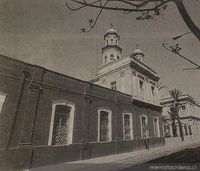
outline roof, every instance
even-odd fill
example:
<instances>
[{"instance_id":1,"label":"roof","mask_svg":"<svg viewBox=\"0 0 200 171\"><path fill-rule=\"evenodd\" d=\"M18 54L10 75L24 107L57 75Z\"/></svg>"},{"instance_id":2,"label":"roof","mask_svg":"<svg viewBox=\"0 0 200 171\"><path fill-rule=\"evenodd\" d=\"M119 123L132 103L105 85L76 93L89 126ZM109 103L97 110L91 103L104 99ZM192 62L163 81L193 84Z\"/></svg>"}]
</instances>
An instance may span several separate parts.
<instances>
[{"instance_id":1,"label":"roof","mask_svg":"<svg viewBox=\"0 0 200 171\"><path fill-rule=\"evenodd\" d=\"M186 100L191 102L197 105L198 106L200 106L200 104L191 96L187 94L183 94L179 97L178 101L180 102L181 101L186 101ZM160 104L162 105L172 103L174 101L172 97L166 97L168 98L164 98L160 100Z\"/></svg>"},{"instance_id":2,"label":"roof","mask_svg":"<svg viewBox=\"0 0 200 171\"><path fill-rule=\"evenodd\" d=\"M138 55L143 55L144 57L144 54L142 50L140 49L136 49L135 51L134 49L133 56Z\"/></svg>"},{"instance_id":3,"label":"roof","mask_svg":"<svg viewBox=\"0 0 200 171\"><path fill-rule=\"evenodd\" d=\"M117 33L118 35L118 33L115 29L111 28L107 30L106 33Z\"/></svg>"},{"instance_id":4,"label":"roof","mask_svg":"<svg viewBox=\"0 0 200 171\"><path fill-rule=\"evenodd\" d=\"M120 37L119 34L115 29L111 28L107 30L104 36L104 40L106 36L110 35L114 35L118 36L118 39Z\"/></svg>"}]
</instances>

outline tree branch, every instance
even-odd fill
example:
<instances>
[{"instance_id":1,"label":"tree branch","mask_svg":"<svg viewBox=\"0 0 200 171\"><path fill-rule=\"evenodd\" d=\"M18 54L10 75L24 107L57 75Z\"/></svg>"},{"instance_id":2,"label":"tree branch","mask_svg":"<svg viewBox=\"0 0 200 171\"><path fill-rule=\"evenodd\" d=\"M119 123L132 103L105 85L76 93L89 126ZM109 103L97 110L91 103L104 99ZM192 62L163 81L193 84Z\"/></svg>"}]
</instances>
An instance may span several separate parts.
<instances>
[{"instance_id":1,"label":"tree branch","mask_svg":"<svg viewBox=\"0 0 200 171\"><path fill-rule=\"evenodd\" d=\"M163 47L169 51L179 56L183 59L189 62L199 68L200 68L200 65L197 64L191 60L184 56L179 53L179 51L177 51L174 47L170 46L170 47L165 46L169 44L168 43L166 44L167 43L163 43Z\"/></svg>"},{"instance_id":2,"label":"tree branch","mask_svg":"<svg viewBox=\"0 0 200 171\"><path fill-rule=\"evenodd\" d=\"M130 8L120 7L104 6L104 7L100 5L93 3L87 3L86 1L82 2L78 0L68 0L71 1L77 4L82 5L89 6L87 7L99 8L101 9L102 8L106 10L124 11L137 12L153 11L154 11L159 7L171 1L173 0L171 0L161 1L161 3L153 7L149 8ZM117 1L122 3L126 3L124 2L126 1L127 4L127 0L121 1L122 0L111 0L109 1L114 1L112 2ZM161 0L156 0L153 2L159 1Z\"/></svg>"},{"instance_id":3,"label":"tree branch","mask_svg":"<svg viewBox=\"0 0 200 171\"><path fill-rule=\"evenodd\" d=\"M179 11L179 12L181 15L184 21L188 27L192 32L198 39L200 42L200 30L195 24L192 20L186 9L184 5L183 0L173 0L177 7Z\"/></svg>"}]
</instances>

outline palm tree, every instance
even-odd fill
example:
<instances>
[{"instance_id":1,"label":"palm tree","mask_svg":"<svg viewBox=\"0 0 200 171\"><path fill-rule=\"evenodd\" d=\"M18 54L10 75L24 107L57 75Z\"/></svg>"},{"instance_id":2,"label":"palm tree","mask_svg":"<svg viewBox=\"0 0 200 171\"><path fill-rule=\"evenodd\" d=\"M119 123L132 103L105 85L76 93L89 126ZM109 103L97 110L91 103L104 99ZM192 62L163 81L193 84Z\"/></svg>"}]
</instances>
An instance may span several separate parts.
<instances>
[{"instance_id":1,"label":"palm tree","mask_svg":"<svg viewBox=\"0 0 200 171\"><path fill-rule=\"evenodd\" d=\"M175 119L177 119L179 127L180 132L180 136L182 140L183 141L184 141L183 130L182 131L182 126L179 115L179 107L180 109L179 105L180 105L178 102L179 99L182 94L183 93L179 90L175 89L174 90L170 90L169 93L173 100L172 106L170 110L171 110L171 114L170 115L172 119L172 124L174 124ZM174 129L173 127L173 131L174 133ZM175 128L175 125L174 126Z\"/></svg>"},{"instance_id":2,"label":"palm tree","mask_svg":"<svg viewBox=\"0 0 200 171\"><path fill-rule=\"evenodd\" d=\"M175 112L169 111L168 114L170 117L171 122L172 120L172 128L173 136L176 137L177 135L177 131L175 122L176 120L176 115L173 113Z\"/></svg>"}]
</instances>

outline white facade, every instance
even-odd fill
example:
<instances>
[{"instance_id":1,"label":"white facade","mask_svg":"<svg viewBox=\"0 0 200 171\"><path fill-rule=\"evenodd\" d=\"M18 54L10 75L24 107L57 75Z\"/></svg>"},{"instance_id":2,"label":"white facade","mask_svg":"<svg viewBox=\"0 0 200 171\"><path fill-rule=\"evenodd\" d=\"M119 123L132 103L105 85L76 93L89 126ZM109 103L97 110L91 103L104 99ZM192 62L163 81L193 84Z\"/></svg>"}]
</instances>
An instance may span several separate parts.
<instances>
[{"instance_id":1,"label":"white facade","mask_svg":"<svg viewBox=\"0 0 200 171\"><path fill-rule=\"evenodd\" d=\"M98 71L96 77L92 82L95 84L108 88L119 91L123 93L131 95L134 99L138 99L146 102L155 104L159 105L158 96L158 82L159 78L156 72L154 71L143 62L144 58L144 54L140 49L136 49L133 54L127 57L121 57L122 50L119 46L119 35L115 29L109 29L104 36L105 45L102 49L102 65L98 66ZM113 54L114 56L114 61L111 56L109 56ZM114 46L110 46L112 42Z\"/></svg>"},{"instance_id":2,"label":"white facade","mask_svg":"<svg viewBox=\"0 0 200 171\"><path fill-rule=\"evenodd\" d=\"M192 135L195 137L200 137L200 104L195 101L191 96L187 95L181 95L178 101L179 105L179 114L182 125L183 133L186 137L186 135ZM170 119L168 112L170 112L170 108L172 105L173 99L171 98L165 98L160 101L160 103L163 107L163 115L168 116ZM169 134L169 136L173 136L172 131L171 121L169 120L167 124L168 126L169 124L169 129L167 134ZM177 123L177 130L178 136L180 135L178 125ZM191 134L190 133L191 130Z\"/></svg>"}]
</instances>

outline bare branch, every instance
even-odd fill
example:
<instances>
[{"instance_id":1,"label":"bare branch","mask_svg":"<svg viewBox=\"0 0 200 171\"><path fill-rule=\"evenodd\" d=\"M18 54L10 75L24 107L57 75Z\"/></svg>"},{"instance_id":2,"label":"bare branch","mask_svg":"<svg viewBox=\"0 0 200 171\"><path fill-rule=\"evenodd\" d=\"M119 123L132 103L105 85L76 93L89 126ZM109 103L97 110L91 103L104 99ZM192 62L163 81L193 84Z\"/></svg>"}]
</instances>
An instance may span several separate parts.
<instances>
[{"instance_id":1,"label":"bare branch","mask_svg":"<svg viewBox=\"0 0 200 171\"><path fill-rule=\"evenodd\" d=\"M169 51L179 56L183 59L189 62L194 65L198 68L200 68L200 65L199 65L191 60L184 56L179 53L180 50L178 46L177 47L177 43L175 46L171 46L167 43L163 43L163 47ZM167 46L168 44L168 48Z\"/></svg>"},{"instance_id":2,"label":"bare branch","mask_svg":"<svg viewBox=\"0 0 200 171\"><path fill-rule=\"evenodd\" d=\"M100 9L102 8L106 10L124 11L137 12L151 11L155 11L157 9L161 6L173 0L162 0L164 1L157 0L153 1L155 0L152 1L154 2L159 1L160 3L156 6L148 8L138 8L136 4L131 3L131 4L136 7L134 8L130 8L109 6L102 6L96 3L100 1L101 0L90 3L87 3L85 0L84 2L77 0L68 0L70 1L80 5L84 5L89 7L100 8ZM124 1L118 0L110 0L110 2L116 2L116 1L120 3L121 4L128 4L128 0L122 0ZM133 0L136 1L138 0Z\"/></svg>"}]
</instances>

